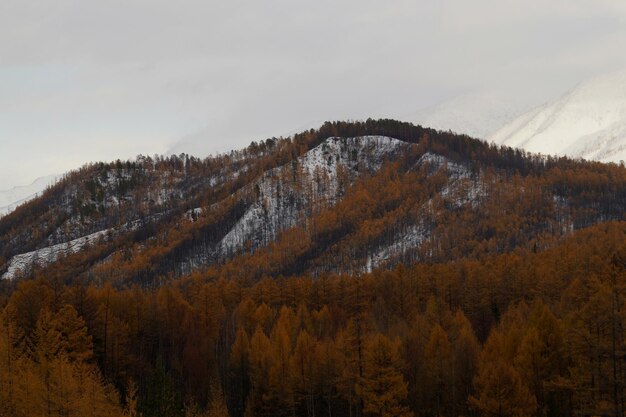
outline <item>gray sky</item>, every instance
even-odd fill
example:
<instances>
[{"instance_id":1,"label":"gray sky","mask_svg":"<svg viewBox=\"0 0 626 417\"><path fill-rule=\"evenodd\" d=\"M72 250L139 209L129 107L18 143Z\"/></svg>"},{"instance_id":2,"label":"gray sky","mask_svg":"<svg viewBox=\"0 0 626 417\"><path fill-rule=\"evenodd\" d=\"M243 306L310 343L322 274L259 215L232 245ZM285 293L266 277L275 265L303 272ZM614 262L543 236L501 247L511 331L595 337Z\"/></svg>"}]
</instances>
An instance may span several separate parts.
<instances>
[{"instance_id":1,"label":"gray sky","mask_svg":"<svg viewBox=\"0 0 626 417\"><path fill-rule=\"evenodd\" d=\"M105 160L172 151L207 153L240 147L256 140L314 126L323 120L399 117L458 96L485 90L497 90L533 104L552 98L592 75L626 66L626 3L622 0L535 0L305 1L289 0L243 1L178 1L2 0L0 4L0 189L29 182L42 175L62 172L93 160Z\"/></svg>"}]
</instances>

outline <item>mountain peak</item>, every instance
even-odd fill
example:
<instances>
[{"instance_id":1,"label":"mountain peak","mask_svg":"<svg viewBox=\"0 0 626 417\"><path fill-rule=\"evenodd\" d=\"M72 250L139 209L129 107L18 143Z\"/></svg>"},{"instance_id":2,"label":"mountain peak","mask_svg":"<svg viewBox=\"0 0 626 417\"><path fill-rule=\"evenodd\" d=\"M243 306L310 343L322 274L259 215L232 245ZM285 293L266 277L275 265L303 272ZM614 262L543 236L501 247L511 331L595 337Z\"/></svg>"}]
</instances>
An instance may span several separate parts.
<instances>
[{"instance_id":1,"label":"mountain peak","mask_svg":"<svg viewBox=\"0 0 626 417\"><path fill-rule=\"evenodd\" d=\"M571 157L598 160L604 162L617 162L626 158L626 69L594 78L576 87L558 99L543 105L521 116L492 134L488 139L497 144L521 148L531 152L563 155Z\"/></svg>"}]
</instances>

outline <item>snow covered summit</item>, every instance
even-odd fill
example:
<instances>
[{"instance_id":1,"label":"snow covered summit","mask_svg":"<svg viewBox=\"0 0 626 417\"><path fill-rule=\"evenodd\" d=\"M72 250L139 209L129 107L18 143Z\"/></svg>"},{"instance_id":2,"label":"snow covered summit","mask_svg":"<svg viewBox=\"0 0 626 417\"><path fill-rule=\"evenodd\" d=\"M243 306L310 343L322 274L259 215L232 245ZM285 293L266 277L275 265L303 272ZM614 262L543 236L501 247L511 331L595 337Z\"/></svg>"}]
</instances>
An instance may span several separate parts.
<instances>
[{"instance_id":1,"label":"snow covered summit","mask_svg":"<svg viewBox=\"0 0 626 417\"><path fill-rule=\"evenodd\" d=\"M490 136L487 139L497 144L521 148L531 152L562 155L606 162L616 162L626 159L626 70L624 70L595 78L578 86L557 100L550 102L519 117Z\"/></svg>"}]
</instances>

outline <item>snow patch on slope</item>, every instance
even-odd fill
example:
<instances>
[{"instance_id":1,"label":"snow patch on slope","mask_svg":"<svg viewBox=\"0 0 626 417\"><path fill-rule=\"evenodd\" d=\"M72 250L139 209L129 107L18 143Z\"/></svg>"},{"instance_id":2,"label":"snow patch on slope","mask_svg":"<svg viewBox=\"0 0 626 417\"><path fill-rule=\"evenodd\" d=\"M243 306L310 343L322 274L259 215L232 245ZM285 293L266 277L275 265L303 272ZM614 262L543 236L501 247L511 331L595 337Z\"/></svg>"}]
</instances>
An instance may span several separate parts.
<instances>
[{"instance_id":1,"label":"snow patch on slope","mask_svg":"<svg viewBox=\"0 0 626 417\"><path fill-rule=\"evenodd\" d=\"M368 258L363 272L372 272L372 270L385 264L390 260L400 257L409 251L414 250L429 238L430 233L425 221L421 220L418 224L410 226L396 236L393 242L389 244L381 246L372 254Z\"/></svg>"},{"instance_id":2,"label":"snow patch on slope","mask_svg":"<svg viewBox=\"0 0 626 417\"><path fill-rule=\"evenodd\" d=\"M306 209L311 209L310 200L323 202L319 208L334 205L342 195L339 171L345 168L345 173L353 179L361 171L374 172L381 167L386 158L392 157L401 149L411 146L405 142L393 138L378 136L365 136L353 138L330 138L289 164L268 171L256 182L251 186L258 195L243 216L220 242L217 251L221 256L227 256L242 250L248 241L252 249L263 246L276 239L278 233L296 225L313 214ZM291 178L296 178L297 183L292 182Z\"/></svg>"},{"instance_id":3,"label":"snow patch on slope","mask_svg":"<svg viewBox=\"0 0 626 417\"><path fill-rule=\"evenodd\" d=\"M122 226L98 231L66 242L52 245L29 252L13 256L6 265L7 269L0 279L13 279L21 272L28 272L34 265L45 266L54 262L61 256L67 256L78 252L87 246L100 242L104 238L112 236L121 232L136 230L148 222L155 220L168 213L166 212L158 213L143 219L132 221L127 223Z\"/></svg>"},{"instance_id":4,"label":"snow patch on slope","mask_svg":"<svg viewBox=\"0 0 626 417\"><path fill-rule=\"evenodd\" d=\"M449 175L455 178L465 178L470 177L471 173L467 166L455 162L444 156L430 152L427 152L420 157L413 168L414 170L418 168L426 168L431 175L444 167Z\"/></svg>"},{"instance_id":5,"label":"snow patch on slope","mask_svg":"<svg viewBox=\"0 0 626 417\"><path fill-rule=\"evenodd\" d=\"M3 279L12 279L16 277L20 271L26 272L36 264L42 266L55 262L61 254L66 255L72 254L81 250L86 246L94 243L107 234L110 230L104 230L67 242L47 247L30 252L14 256L8 263L7 270L0 278Z\"/></svg>"},{"instance_id":6,"label":"snow patch on slope","mask_svg":"<svg viewBox=\"0 0 626 417\"><path fill-rule=\"evenodd\" d=\"M483 183L481 173L473 174L469 167L464 164L456 162L444 156L427 151L414 165L413 170L424 169L429 176L444 170L447 178L446 184L438 191L438 195L443 199L443 203L452 208L458 208L468 205L475 209L479 207L481 200L487 196L487 191ZM413 260L417 260L419 247L431 240L433 231L436 227L436 213L434 199L430 198L418 210L415 223L405 227L396 233L393 238L378 246L367 258L363 267L363 272L370 272L375 268L399 261L409 255Z\"/></svg>"}]
</instances>

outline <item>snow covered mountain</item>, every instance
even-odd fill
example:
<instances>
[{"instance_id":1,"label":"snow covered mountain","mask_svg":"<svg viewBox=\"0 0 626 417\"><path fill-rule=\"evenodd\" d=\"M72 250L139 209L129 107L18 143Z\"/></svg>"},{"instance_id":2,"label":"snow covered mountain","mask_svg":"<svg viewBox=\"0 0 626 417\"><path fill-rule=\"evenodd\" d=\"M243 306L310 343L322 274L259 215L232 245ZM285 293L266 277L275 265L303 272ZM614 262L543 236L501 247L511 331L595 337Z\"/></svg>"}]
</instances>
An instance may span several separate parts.
<instances>
[{"instance_id":1,"label":"snow covered mountain","mask_svg":"<svg viewBox=\"0 0 626 417\"><path fill-rule=\"evenodd\" d=\"M49 186L53 185L62 175L50 175L38 178L32 183L28 185L15 187L8 190L0 191L0 216L7 214L13 210L19 205L35 197L45 190Z\"/></svg>"},{"instance_id":2,"label":"snow covered mountain","mask_svg":"<svg viewBox=\"0 0 626 417\"><path fill-rule=\"evenodd\" d=\"M537 108L519 117L486 138L495 143L524 149L531 152L546 154L554 154L605 162L616 162L626 159L626 70L594 78L578 86L560 98Z\"/></svg>"},{"instance_id":3,"label":"snow covered mountain","mask_svg":"<svg viewBox=\"0 0 626 417\"><path fill-rule=\"evenodd\" d=\"M529 246L536 235L546 233L555 238L598 222L623 218L626 189L620 167L599 164L554 162L547 168L542 161L495 148L471 138L386 119L365 121L325 123L320 129L295 135L290 139L270 139L230 153L204 159L181 156L142 158L133 161L90 164L68 175L40 196L0 219L0 280L33 276L40 273L105 282L111 280L157 286L165 278L187 276L206 269L216 276L241 276L241 268L254 277L369 270L427 259L435 261L507 251ZM590 173L603 181L587 184L568 182L568 178L582 178ZM563 176L564 169L572 171L572 176Z\"/></svg>"},{"instance_id":4,"label":"snow covered mountain","mask_svg":"<svg viewBox=\"0 0 626 417\"><path fill-rule=\"evenodd\" d=\"M527 100L522 99L515 95L508 93L492 91L483 91L459 96L447 101L420 110L402 118L407 121L440 130L456 132L478 138L485 138L531 108Z\"/></svg>"},{"instance_id":5,"label":"snow covered mountain","mask_svg":"<svg viewBox=\"0 0 626 417\"><path fill-rule=\"evenodd\" d=\"M265 246L276 239L280 232L292 227L325 207L331 207L339 201L348 185L362 175L373 175L386 161L398 158L411 145L399 140L382 136L365 136L356 138L330 138L289 163L266 171L256 180L235 192L232 197L240 201L245 210L240 217L233 222L226 234L216 241L204 242L189 250L177 266L178 270L188 273L197 267L241 253L247 247L253 249ZM108 237L115 236L130 231L136 231L141 223L155 222L163 213L157 213L148 219L129 221L120 225L86 221L81 213L72 213L63 228L51 232L44 244L37 245L35 250L17 254L11 257L1 278L12 278L22 271L27 271L35 264L42 266L52 263L62 256L73 254ZM123 170L118 172L109 171L94 177L92 188L100 188L93 194L102 194L101 201L106 202L98 211L116 205L119 201L132 199L131 194L119 195L117 177L130 181L133 174ZM199 207L187 211L183 217L195 222L199 216L210 214L229 204L232 199L227 199L208 207ZM156 181L155 190L166 190L166 185ZM64 200L73 199L77 191L73 190ZM179 193L179 201L185 194ZM165 202L172 199L159 198Z\"/></svg>"}]
</instances>

